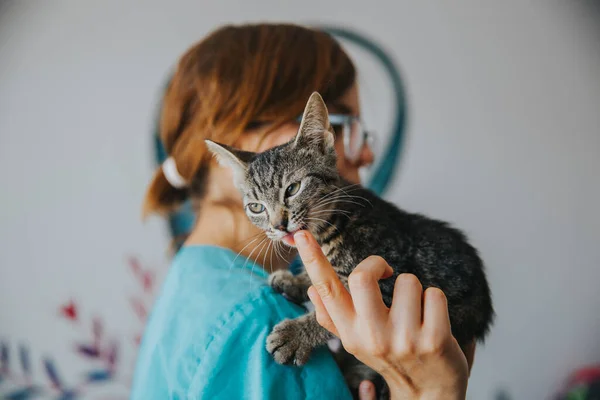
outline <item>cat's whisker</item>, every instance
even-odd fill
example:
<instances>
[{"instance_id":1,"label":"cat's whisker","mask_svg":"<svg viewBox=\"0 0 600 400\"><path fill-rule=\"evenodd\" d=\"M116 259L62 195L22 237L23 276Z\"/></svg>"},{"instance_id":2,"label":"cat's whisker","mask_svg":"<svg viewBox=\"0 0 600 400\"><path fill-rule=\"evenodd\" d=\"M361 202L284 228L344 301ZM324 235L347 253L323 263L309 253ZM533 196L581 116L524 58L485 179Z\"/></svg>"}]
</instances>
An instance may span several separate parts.
<instances>
[{"instance_id":1,"label":"cat's whisker","mask_svg":"<svg viewBox=\"0 0 600 400\"><path fill-rule=\"evenodd\" d=\"M373 206L373 205L370 200L362 196L354 195L346 195L346 198L350 198L360 200L362 200L366 202L371 206Z\"/></svg>"},{"instance_id":2,"label":"cat's whisker","mask_svg":"<svg viewBox=\"0 0 600 400\"><path fill-rule=\"evenodd\" d=\"M335 208L331 209L322 209L319 207L315 207L312 211L311 209L311 213L323 213L328 212L337 213L348 214L352 214L352 213L348 211Z\"/></svg>"},{"instance_id":3,"label":"cat's whisker","mask_svg":"<svg viewBox=\"0 0 600 400\"><path fill-rule=\"evenodd\" d=\"M309 222L308 220L307 225L310 229L319 228L319 227L318 223L310 221Z\"/></svg>"},{"instance_id":4,"label":"cat's whisker","mask_svg":"<svg viewBox=\"0 0 600 400\"><path fill-rule=\"evenodd\" d=\"M282 261L286 261L286 259L283 253L284 251L284 249L289 248L280 241L276 241L278 242L275 242L275 252L278 259Z\"/></svg>"},{"instance_id":5,"label":"cat's whisker","mask_svg":"<svg viewBox=\"0 0 600 400\"><path fill-rule=\"evenodd\" d=\"M286 260L285 253L289 254L291 251L291 247L287 246L286 246L280 242L279 241L279 246L278 248L280 256L282 260Z\"/></svg>"},{"instance_id":6,"label":"cat's whisker","mask_svg":"<svg viewBox=\"0 0 600 400\"><path fill-rule=\"evenodd\" d=\"M246 258L246 260L242 268L245 268L249 260L251 259L252 255L268 238L265 236L254 248Z\"/></svg>"},{"instance_id":7,"label":"cat's whisker","mask_svg":"<svg viewBox=\"0 0 600 400\"><path fill-rule=\"evenodd\" d=\"M264 234L264 232L260 232L254 235L253 235L248 238L241 241L242 243L246 241L251 241L245 245L236 255L230 264L228 272L231 273L232 270L235 264L235 262L246 248L251 245L255 242L260 239L260 236ZM250 253L246 258L246 260L244 263L242 268L246 268L245 267L249 259L256 248L264 241L266 237L262 237L264 238L259 243Z\"/></svg>"},{"instance_id":8,"label":"cat's whisker","mask_svg":"<svg viewBox=\"0 0 600 400\"><path fill-rule=\"evenodd\" d=\"M241 244L248 241L252 241L253 239L257 239L265 235L265 232L263 231L261 231L245 239L238 242L240 244Z\"/></svg>"},{"instance_id":9,"label":"cat's whisker","mask_svg":"<svg viewBox=\"0 0 600 400\"><path fill-rule=\"evenodd\" d=\"M366 207L365 204L357 202L357 201L350 200L346 200L346 199L342 197L343 198L336 199L326 203L320 205L317 207L324 207L329 205L332 204L345 202L346 203L354 204L358 205L362 207Z\"/></svg>"},{"instance_id":10,"label":"cat's whisker","mask_svg":"<svg viewBox=\"0 0 600 400\"><path fill-rule=\"evenodd\" d=\"M315 217L307 217L304 219L311 220L316 220L324 222L332 226L335 226L332 223L324 219Z\"/></svg>"},{"instance_id":11,"label":"cat's whisker","mask_svg":"<svg viewBox=\"0 0 600 400\"><path fill-rule=\"evenodd\" d=\"M252 239L249 243L244 246L237 254L233 261L232 262L232 266L231 264L230 269L234 264L237 259L245 249L257 240L260 239L260 235L262 235L265 233L263 232L259 232L259 233L252 236L248 239L245 240L249 240Z\"/></svg>"},{"instance_id":12,"label":"cat's whisker","mask_svg":"<svg viewBox=\"0 0 600 400\"><path fill-rule=\"evenodd\" d=\"M281 254L282 259L286 259L284 252L288 254L291 252L291 248L280 243L279 250Z\"/></svg>"},{"instance_id":13,"label":"cat's whisker","mask_svg":"<svg viewBox=\"0 0 600 400\"><path fill-rule=\"evenodd\" d=\"M324 198L336 194L340 192L349 193L361 189L361 185L359 184L353 184L351 185L345 186L341 186L330 192L324 196L322 197Z\"/></svg>"},{"instance_id":14,"label":"cat's whisker","mask_svg":"<svg viewBox=\"0 0 600 400\"><path fill-rule=\"evenodd\" d=\"M273 241L273 247L270 256L270 260L271 268L273 268L273 253L276 253L277 244L278 243ZM277 262L277 258L276 256L276 260Z\"/></svg>"},{"instance_id":15,"label":"cat's whisker","mask_svg":"<svg viewBox=\"0 0 600 400\"><path fill-rule=\"evenodd\" d=\"M351 199L357 201L364 201L370 205L372 205L372 203L366 198L362 196L354 195L342 194L340 194L328 200L341 199Z\"/></svg>"},{"instance_id":16,"label":"cat's whisker","mask_svg":"<svg viewBox=\"0 0 600 400\"><path fill-rule=\"evenodd\" d=\"M325 210L323 211L312 212L311 215L312 216L318 216L326 218L329 216L332 216L336 214L336 213L340 213L338 214L346 217L349 218L350 218L350 214L344 213L342 213L336 210Z\"/></svg>"},{"instance_id":17,"label":"cat's whisker","mask_svg":"<svg viewBox=\"0 0 600 400\"><path fill-rule=\"evenodd\" d=\"M263 258L263 267L266 271L267 268L266 261L267 256L269 253L270 249L273 244L273 243L272 239L267 246ZM272 263L269 267L271 274L273 271Z\"/></svg>"},{"instance_id":18,"label":"cat's whisker","mask_svg":"<svg viewBox=\"0 0 600 400\"><path fill-rule=\"evenodd\" d=\"M329 209L322 209L324 210L319 209L315 210L311 210L310 215L314 216L319 215L329 216L338 215L350 216L352 214L348 212L340 209L335 208L331 208Z\"/></svg>"},{"instance_id":19,"label":"cat's whisker","mask_svg":"<svg viewBox=\"0 0 600 400\"><path fill-rule=\"evenodd\" d=\"M265 247L268 243L268 240L266 243L264 240L260 243L262 243L262 246L261 246L256 258L256 261L253 261L253 266L252 264L251 272L250 276L252 277L253 275L253 271L256 264L257 264L260 257L260 255ZM267 237L266 239L268 239Z\"/></svg>"},{"instance_id":20,"label":"cat's whisker","mask_svg":"<svg viewBox=\"0 0 600 400\"><path fill-rule=\"evenodd\" d=\"M337 202L337 200L332 200L325 203L321 204L319 204L314 206L313 209L318 209L325 208L333 204L335 206Z\"/></svg>"},{"instance_id":21,"label":"cat's whisker","mask_svg":"<svg viewBox=\"0 0 600 400\"><path fill-rule=\"evenodd\" d=\"M276 250L277 243L276 241L272 241L272 246L270 252L270 257L269 255L271 268L272 270L274 265L273 260L273 256L274 252L276 255ZM277 257L276 256L275 261L277 261Z\"/></svg>"},{"instance_id":22,"label":"cat's whisker","mask_svg":"<svg viewBox=\"0 0 600 400\"><path fill-rule=\"evenodd\" d=\"M319 199L316 204L321 204L339 198L359 198L363 200L368 201L367 199L362 196L355 195L351 195L344 192L345 193L338 193L333 196L323 199Z\"/></svg>"},{"instance_id":23,"label":"cat's whisker","mask_svg":"<svg viewBox=\"0 0 600 400\"><path fill-rule=\"evenodd\" d=\"M257 233L248 237L248 238L241 240L238 243L240 244L246 242L250 240L261 236L267 234L262 230Z\"/></svg>"},{"instance_id":24,"label":"cat's whisker","mask_svg":"<svg viewBox=\"0 0 600 400\"><path fill-rule=\"evenodd\" d=\"M325 220L326 219L318 218L314 218L308 217L304 219L311 220L315 220L320 221L326 223L331 226L337 231L339 232L339 231L335 225L330 222Z\"/></svg>"},{"instance_id":25,"label":"cat's whisker","mask_svg":"<svg viewBox=\"0 0 600 400\"><path fill-rule=\"evenodd\" d=\"M240 250L236 255L232 261L229 267L229 272L231 272L231 271L234 266L236 261L243 251L249 246L259 239L260 238L255 238Z\"/></svg>"},{"instance_id":26,"label":"cat's whisker","mask_svg":"<svg viewBox=\"0 0 600 400\"><path fill-rule=\"evenodd\" d=\"M320 210L314 211L309 214L312 216L330 216L335 214L338 213L343 216L349 219L351 219L351 213L342 210L334 209L330 209L326 210Z\"/></svg>"},{"instance_id":27,"label":"cat's whisker","mask_svg":"<svg viewBox=\"0 0 600 400\"><path fill-rule=\"evenodd\" d=\"M340 192L357 190L359 189L361 185L359 184L354 184L343 187L340 187L336 189L324 196L320 198L320 200L324 200Z\"/></svg>"},{"instance_id":28,"label":"cat's whisker","mask_svg":"<svg viewBox=\"0 0 600 400\"><path fill-rule=\"evenodd\" d=\"M336 191L334 192L322 197L317 200L317 204L321 204L325 202L329 201L335 198L342 196L351 196L353 195L349 195L347 192L343 191Z\"/></svg>"},{"instance_id":29,"label":"cat's whisker","mask_svg":"<svg viewBox=\"0 0 600 400\"><path fill-rule=\"evenodd\" d=\"M373 204L366 198L362 196L354 195L350 195L346 193L342 193L344 194L337 194L337 195L327 199L327 201L331 201L336 199L345 198L363 200L371 205ZM317 203L317 204L321 204L324 202L322 201L318 202Z\"/></svg>"},{"instance_id":30,"label":"cat's whisker","mask_svg":"<svg viewBox=\"0 0 600 400\"><path fill-rule=\"evenodd\" d=\"M285 259L281 253L280 253L282 245L281 246L281 242L277 241L275 245L275 250L277 257L281 259L281 260L285 260Z\"/></svg>"}]
</instances>

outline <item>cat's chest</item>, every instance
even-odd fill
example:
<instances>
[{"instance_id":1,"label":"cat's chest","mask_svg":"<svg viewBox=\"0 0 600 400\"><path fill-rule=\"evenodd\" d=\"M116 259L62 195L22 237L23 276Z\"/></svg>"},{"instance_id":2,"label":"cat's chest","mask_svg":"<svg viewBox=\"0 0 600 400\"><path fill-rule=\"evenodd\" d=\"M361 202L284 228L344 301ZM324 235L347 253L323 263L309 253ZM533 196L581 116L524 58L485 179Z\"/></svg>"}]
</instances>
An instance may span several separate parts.
<instances>
[{"instance_id":1,"label":"cat's chest","mask_svg":"<svg viewBox=\"0 0 600 400\"><path fill-rule=\"evenodd\" d=\"M337 255L339 255L340 249L343 242L342 238L340 237L335 239L334 238L331 242L321 244L321 248L323 252L330 262L332 262L332 259Z\"/></svg>"},{"instance_id":2,"label":"cat's chest","mask_svg":"<svg viewBox=\"0 0 600 400\"><path fill-rule=\"evenodd\" d=\"M351 256L348 251L344 247L344 242L342 236L340 236L327 243L321 244L321 248L324 254L333 267L336 272L345 275L350 272L353 266L353 261Z\"/></svg>"}]
</instances>

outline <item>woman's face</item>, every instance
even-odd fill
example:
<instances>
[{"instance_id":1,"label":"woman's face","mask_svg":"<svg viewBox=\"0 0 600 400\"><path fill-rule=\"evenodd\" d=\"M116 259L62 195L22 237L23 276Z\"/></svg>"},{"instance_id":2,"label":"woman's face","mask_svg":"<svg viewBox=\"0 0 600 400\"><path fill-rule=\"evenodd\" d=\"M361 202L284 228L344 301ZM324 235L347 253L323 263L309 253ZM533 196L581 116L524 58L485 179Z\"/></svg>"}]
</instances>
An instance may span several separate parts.
<instances>
[{"instance_id":1,"label":"woman's face","mask_svg":"<svg viewBox=\"0 0 600 400\"><path fill-rule=\"evenodd\" d=\"M273 131L265 138L254 135L244 135L237 146L242 149L257 151L261 152L276 146L287 142L295 136L299 128L299 124L295 122L290 122ZM344 178L353 183L360 183L359 168L370 165L374 160L374 155L371 148L365 144L356 160L351 160L346 157L343 141L341 135L336 135L337 166L340 173ZM355 116L360 116L360 110L358 92L358 88L355 83L335 104L328 104L328 111L332 114L345 114Z\"/></svg>"}]
</instances>

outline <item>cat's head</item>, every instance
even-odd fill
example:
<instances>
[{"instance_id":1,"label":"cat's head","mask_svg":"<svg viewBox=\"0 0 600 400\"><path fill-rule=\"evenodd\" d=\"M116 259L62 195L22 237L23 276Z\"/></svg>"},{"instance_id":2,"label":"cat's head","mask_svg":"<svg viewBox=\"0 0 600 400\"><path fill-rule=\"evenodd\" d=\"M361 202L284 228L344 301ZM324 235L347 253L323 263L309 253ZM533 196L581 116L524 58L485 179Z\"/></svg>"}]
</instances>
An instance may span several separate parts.
<instances>
[{"instance_id":1,"label":"cat's head","mask_svg":"<svg viewBox=\"0 0 600 400\"><path fill-rule=\"evenodd\" d=\"M339 176L336 166L336 155L334 147L334 137L325 104L320 95L314 92L307 103L297 135L289 142L260 153L247 152L206 140L208 148L217 158L219 163L232 169L235 185L242 194L245 212L253 224L265 231L268 237L274 240L280 240L289 245L293 245L293 233L301 229L307 229L314 234L324 227L332 207L324 197L336 189L334 184L338 182Z\"/></svg>"}]
</instances>

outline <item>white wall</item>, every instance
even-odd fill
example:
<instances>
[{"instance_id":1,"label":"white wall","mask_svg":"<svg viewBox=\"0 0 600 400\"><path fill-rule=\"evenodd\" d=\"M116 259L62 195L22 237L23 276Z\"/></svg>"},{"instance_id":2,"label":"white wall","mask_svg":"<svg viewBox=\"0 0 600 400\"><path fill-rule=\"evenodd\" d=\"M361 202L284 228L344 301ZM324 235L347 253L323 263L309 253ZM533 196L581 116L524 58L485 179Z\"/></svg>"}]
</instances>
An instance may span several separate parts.
<instances>
[{"instance_id":1,"label":"white wall","mask_svg":"<svg viewBox=\"0 0 600 400\"><path fill-rule=\"evenodd\" d=\"M0 338L29 342L35 355L52 353L66 378L74 380L82 364L71 350L71 341L88 334L83 326L76 331L57 316L57 308L72 296L83 305L85 316L103 315L113 335L128 336L140 328L127 303L138 287L126 268L125 256L133 254L165 273L167 235L158 219L144 225L139 222L140 204L153 162L150 132L157 97L167 72L181 52L219 23L253 20L327 21L353 26L371 35L394 53L404 73L410 105L408 138L400 173L388 197L406 208L453 221L467 231L486 259L499 319L485 347L480 348L470 386L471 399L490 399L497 388L506 387L515 399L547 399L573 368L600 360L599 232L600 110L600 15L578 3L465 0L459 3L391 0L377 2L308 0L282 5L276 0L203 2L154 0L142 2L27 1L3 3L0 15ZM133 359L133 346L126 347L130 363Z\"/></svg>"}]
</instances>

